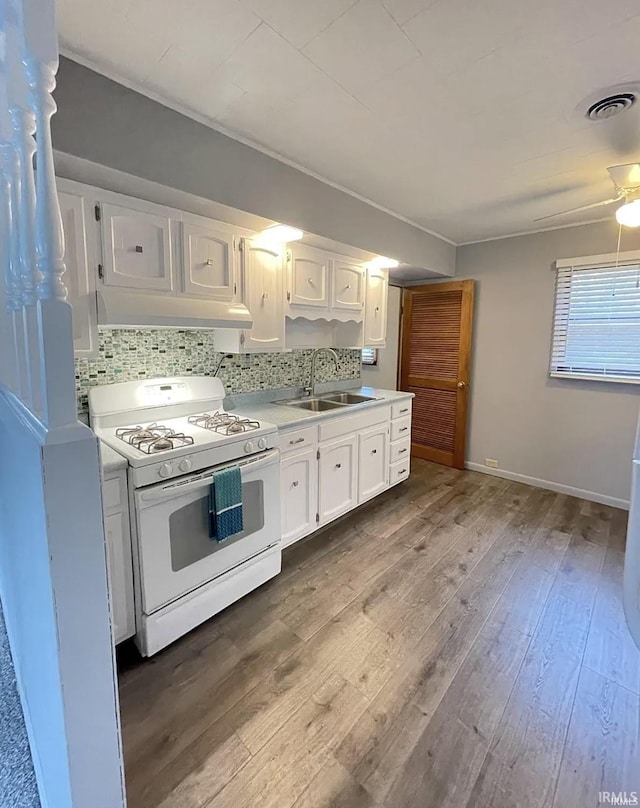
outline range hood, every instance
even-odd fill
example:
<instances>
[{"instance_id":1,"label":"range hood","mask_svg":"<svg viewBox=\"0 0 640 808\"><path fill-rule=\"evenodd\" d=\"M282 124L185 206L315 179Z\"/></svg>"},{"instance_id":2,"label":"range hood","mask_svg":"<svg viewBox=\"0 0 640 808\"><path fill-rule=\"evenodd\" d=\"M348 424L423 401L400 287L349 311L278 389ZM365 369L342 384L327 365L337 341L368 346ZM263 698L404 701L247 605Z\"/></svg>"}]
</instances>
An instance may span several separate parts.
<instances>
[{"instance_id":1,"label":"range hood","mask_svg":"<svg viewBox=\"0 0 640 808\"><path fill-rule=\"evenodd\" d=\"M111 290L101 290L97 293L97 304L98 324L102 326L132 328L140 327L171 328L192 328L202 329L221 328L250 329L253 324L252 316L244 304L158 294L127 292Z\"/></svg>"}]
</instances>

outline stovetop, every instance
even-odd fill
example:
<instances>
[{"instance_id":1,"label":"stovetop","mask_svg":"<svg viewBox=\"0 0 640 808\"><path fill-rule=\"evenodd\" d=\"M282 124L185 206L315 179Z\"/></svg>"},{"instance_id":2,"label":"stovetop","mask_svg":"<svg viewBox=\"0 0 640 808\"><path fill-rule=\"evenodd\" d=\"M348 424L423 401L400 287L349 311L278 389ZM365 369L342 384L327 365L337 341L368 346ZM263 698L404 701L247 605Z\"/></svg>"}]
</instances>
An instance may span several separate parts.
<instances>
[{"instance_id":1,"label":"stovetop","mask_svg":"<svg viewBox=\"0 0 640 808\"><path fill-rule=\"evenodd\" d=\"M254 421L223 411L224 390L219 379L208 377L178 377L169 379L129 382L93 388L89 395L92 428L99 438L126 458L135 472L134 481L136 486L193 472L278 447L277 427L270 423Z\"/></svg>"}]
</instances>

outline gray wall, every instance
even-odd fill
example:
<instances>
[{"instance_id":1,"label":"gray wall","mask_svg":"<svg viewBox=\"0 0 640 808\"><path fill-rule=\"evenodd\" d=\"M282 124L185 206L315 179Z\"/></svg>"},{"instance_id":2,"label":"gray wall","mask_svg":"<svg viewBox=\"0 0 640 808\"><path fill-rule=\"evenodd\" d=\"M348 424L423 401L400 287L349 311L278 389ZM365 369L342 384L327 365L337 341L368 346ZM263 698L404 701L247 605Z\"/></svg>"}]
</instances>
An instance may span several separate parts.
<instances>
[{"instance_id":1,"label":"gray wall","mask_svg":"<svg viewBox=\"0 0 640 808\"><path fill-rule=\"evenodd\" d=\"M470 423L467 461L483 465L486 458L496 458L503 470L625 501L630 495L631 458L640 401L637 385L550 379L548 373L555 276L552 264L557 259L616 251L617 230L612 216L611 221L466 246L457 249L457 276L476 279L476 293ZM622 239L621 250L640 249L640 234L625 230Z\"/></svg>"},{"instance_id":2,"label":"gray wall","mask_svg":"<svg viewBox=\"0 0 640 808\"><path fill-rule=\"evenodd\" d=\"M306 231L450 276L455 270L455 247L408 223L162 105L68 59L62 58L55 95L59 110L53 119L53 143L56 150L254 214L300 227Z\"/></svg>"},{"instance_id":3,"label":"gray wall","mask_svg":"<svg viewBox=\"0 0 640 808\"><path fill-rule=\"evenodd\" d=\"M402 291L400 288L391 286L389 292L387 315L387 334L386 347L378 350L378 364L374 366L362 365L361 376L363 385L393 390L397 389L397 372L399 341L400 312Z\"/></svg>"}]
</instances>

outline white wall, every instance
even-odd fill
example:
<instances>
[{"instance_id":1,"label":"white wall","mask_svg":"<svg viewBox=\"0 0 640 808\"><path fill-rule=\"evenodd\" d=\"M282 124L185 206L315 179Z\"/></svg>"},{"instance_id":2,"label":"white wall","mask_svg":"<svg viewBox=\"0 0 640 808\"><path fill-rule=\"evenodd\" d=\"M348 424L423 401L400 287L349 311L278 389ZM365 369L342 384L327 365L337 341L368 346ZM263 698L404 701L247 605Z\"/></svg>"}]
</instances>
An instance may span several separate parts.
<instances>
[{"instance_id":1,"label":"white wall","mask_svg":"<svg viewBox=\"0 0 640 808\"><path fill-rule=\"evenodd\" d=\"M387 313L387 334L386 347L378 350L378 362L376 366L363 365L361 376L363 385L384 389L397 390L397 369L399 344L400 314L402 291L399 287L390 286Z\"/></svg>"},{"instance_id":2,"label":"white wall","mask_svg":"<svg viewBox=\"0 0 640 808\"><path fill-rule=\"evenodd\" d=\"M85 427L72 425L54 433L45 433L16 398L0 393L0 595L43 808L121 808L124 800L114 655L109 616L97 438Z\"/></svg>"},{"instance_id":3,"label":"white wall","mask_svg":"<svg viewBox=\"0 0 640 808\"><path fill-rule=\"evenodd\" d=\"M496 458L504 471L573 488L579 494L622 505L629 500L632 450L640 401L640 388L636 385L551 379L548 374L555 273L552 264L557 259L616 251L617 231L612 215L611 221L460 247L457 253L457 277L477 280L472 367L470 422L466 460L472 464L484 464L486 458ZM623 234L621 250L640 249L640 234L627 230Z\"/></svg>"}]
</instances>

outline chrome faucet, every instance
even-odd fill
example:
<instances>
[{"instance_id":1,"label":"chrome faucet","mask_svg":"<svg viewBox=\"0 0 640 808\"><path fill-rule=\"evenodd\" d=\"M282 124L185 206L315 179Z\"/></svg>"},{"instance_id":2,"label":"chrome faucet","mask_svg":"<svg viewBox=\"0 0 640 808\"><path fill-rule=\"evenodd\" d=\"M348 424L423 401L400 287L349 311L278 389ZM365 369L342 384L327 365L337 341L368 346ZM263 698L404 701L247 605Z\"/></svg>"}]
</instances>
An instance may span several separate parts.
<instances>
[{"instance_id":1,"label":"chrome faucet","mask_svg":"<svg viewBox=\"0 0 640 808\"><path fill-rule=\"evenodd\" d=\"M321 347L314 350L312 357L311 366L310 385L304 389L305 394L311 396L315 396L315 389L316 363L319 355L324 352L328 354L335 361L336 370L339 370L339 360L336 351L331 348Z\"/></svg>"}]
</instances>

